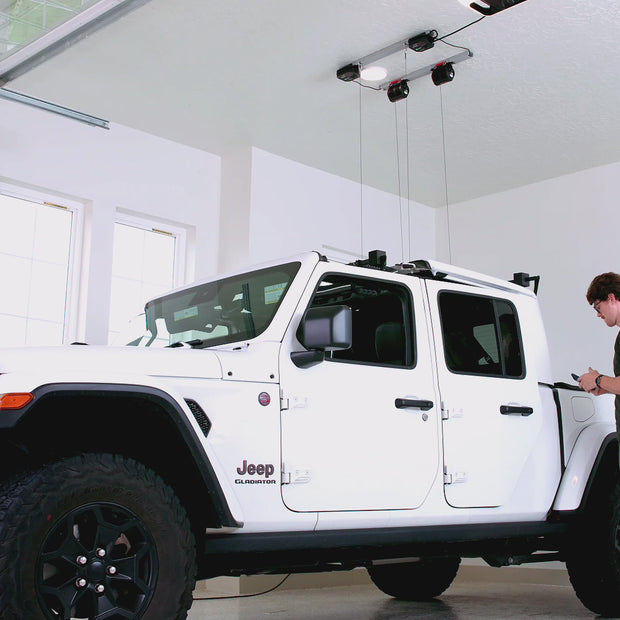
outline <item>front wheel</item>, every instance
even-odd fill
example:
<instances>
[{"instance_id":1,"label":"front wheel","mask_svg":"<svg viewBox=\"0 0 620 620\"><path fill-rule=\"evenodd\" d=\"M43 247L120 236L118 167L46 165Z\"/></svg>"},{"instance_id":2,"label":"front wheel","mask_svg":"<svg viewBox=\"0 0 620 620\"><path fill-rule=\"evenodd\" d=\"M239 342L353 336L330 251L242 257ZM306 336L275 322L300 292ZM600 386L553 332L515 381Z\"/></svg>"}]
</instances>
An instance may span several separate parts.
<instances>
[{"instance_id":1,"label":"front wheel","mask_svg":"<svg viewBox=\"0 0 620 620\"><path fill-rule=\"evenodd\" d=\"M6 620L42 619L67 620L74 618L109 619L180 620L186 618L191 602L195 570L195 546L186 515L174 493L155 473L134 460L109 454L88 454L62 460L45 466L0 488L0 617Z\"/></svg>"},{"instance_id":2,"label":"front wheel","mask_svg":"<svg viewBox=\"0 0 620 620\"><path fill-rule=\"evenodd\" d=\"M449 587L456 576L461 560L457 558L423 558L414 562L376 565L368 568L369 575L376 586L385 593L399 599L415 601L427 601L440 595Z\"/></svg>"},{"instance_id":3,"label":"front wheel","mask_svg":"<svg viewBox=\"0 0 620 620\"><path fill-rule=\"evenodd\" d=\"M571 548L567 554L567 568L571 582L579 599L589 609L595 613L608 617L620 617L620 482L617 482L611 493L601 499L590 511L574 534Z\"/></svg>"}]
</instances>

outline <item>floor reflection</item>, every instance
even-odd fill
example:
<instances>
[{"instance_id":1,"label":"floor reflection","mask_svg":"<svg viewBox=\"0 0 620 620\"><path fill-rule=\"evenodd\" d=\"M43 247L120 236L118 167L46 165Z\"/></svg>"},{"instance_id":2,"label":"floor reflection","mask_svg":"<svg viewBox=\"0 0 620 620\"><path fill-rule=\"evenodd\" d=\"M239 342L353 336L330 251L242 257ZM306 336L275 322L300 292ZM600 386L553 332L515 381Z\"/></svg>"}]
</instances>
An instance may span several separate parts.
<instances>
[{"instance_id":1,"label":"floor reflection","mask_svg":"<svg viewBox=\"0 0 620 620\"><path fill-rule=\"evenodd\" d=\"M452 620L458 619L529 620L533 617L544 620L591 619L596 617L583 607L570 587L532 584L461 582L457 581L440 599L429 602L415 602L399 601L388 597L371 585L291 590L279 590L258 597L212 601L196 601L189 614L189 620L379 620L431 619Z\"/></svg>"}]
</instances>

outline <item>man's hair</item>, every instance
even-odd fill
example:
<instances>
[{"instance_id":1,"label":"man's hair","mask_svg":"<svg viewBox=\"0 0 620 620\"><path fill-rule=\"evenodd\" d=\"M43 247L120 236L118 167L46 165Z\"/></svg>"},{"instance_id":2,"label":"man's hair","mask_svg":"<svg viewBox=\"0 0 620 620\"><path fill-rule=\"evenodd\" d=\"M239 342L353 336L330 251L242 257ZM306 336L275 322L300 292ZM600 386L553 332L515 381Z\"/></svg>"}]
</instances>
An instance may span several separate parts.
<instances>
[{"instance_id":1,"label":"man's hair","mask_svg":"<svg viewBox=\"0 0 620 620\"><path fill-rule=\"evenodd\" d=\"M609 294L614 294L615 297L620 300L620 274L612 272L608 272L599 275L594 278L589 287L586 294L587 300L591 305L597 301L604 301L608 299Z\"/></svg>"}]
</instances>

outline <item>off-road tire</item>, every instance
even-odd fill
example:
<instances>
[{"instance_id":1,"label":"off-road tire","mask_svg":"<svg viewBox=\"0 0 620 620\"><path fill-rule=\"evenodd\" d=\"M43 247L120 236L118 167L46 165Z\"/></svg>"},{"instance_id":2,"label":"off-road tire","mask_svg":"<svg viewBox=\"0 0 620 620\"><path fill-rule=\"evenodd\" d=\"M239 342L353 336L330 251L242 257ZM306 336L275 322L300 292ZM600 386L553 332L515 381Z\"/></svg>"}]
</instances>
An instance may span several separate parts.
<instances>
[{"instance_id":1,"label":"off-road tire","mask_svg":"<svg viewBox=\"0 0 620 620\"><path fill-rule=\"evenodd\" d=\"M385 593L398 599L414 601L425 601L433 599L443 593L451 584L456 576L460 563L460 558L424 558L414 562L379 565L368 568L369 575L376 586Z\"/></svg>"},{"instance_id":2,"label":"off-road tire","mask_svg":"<svg viewBox=\"0 0 620 620\"><path fill-rule=\"evenodd\" d=\"M0 486L0 617L4 620L68 620L72 618L106 619L181 620L187 617L195 581L195 546L186 514L172 490L151 470L132 459L110 454L85 454L51 463Z\"/></svg>"},{"instance_id":3,"label":"off-road tire","mask_svg":"<svg viewBox=\"0 0 620 620\"><path fill-rule=\"evenodd\" d=\"M597 500L574 531L567 554L567 568L571 582L578 597L585 606L594 613L607 617L620 617L620 482L616 482L611 492Z\"/></svg>"}]
</instances>

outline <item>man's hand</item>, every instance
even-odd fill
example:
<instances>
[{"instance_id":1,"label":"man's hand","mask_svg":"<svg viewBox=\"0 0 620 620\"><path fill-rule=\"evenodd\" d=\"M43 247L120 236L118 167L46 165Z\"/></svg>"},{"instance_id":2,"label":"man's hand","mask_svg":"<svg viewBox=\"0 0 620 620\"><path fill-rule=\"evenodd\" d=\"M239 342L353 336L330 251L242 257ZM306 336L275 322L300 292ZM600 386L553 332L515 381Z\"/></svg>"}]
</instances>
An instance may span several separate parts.
<instances>
[{"instance_id":1,"label":"man's hand","mask_svg":"<svg viewBox=\"0 0 620 620\"><path fill-rule=\"evenodd\" d=\"M604 393L604 391L597 387L596 382L597 377L601 374L599 371L590 367L587 373L580 376L578 381L580 388L587 392L597 395Z\"/></svg>"}]
</instances>

